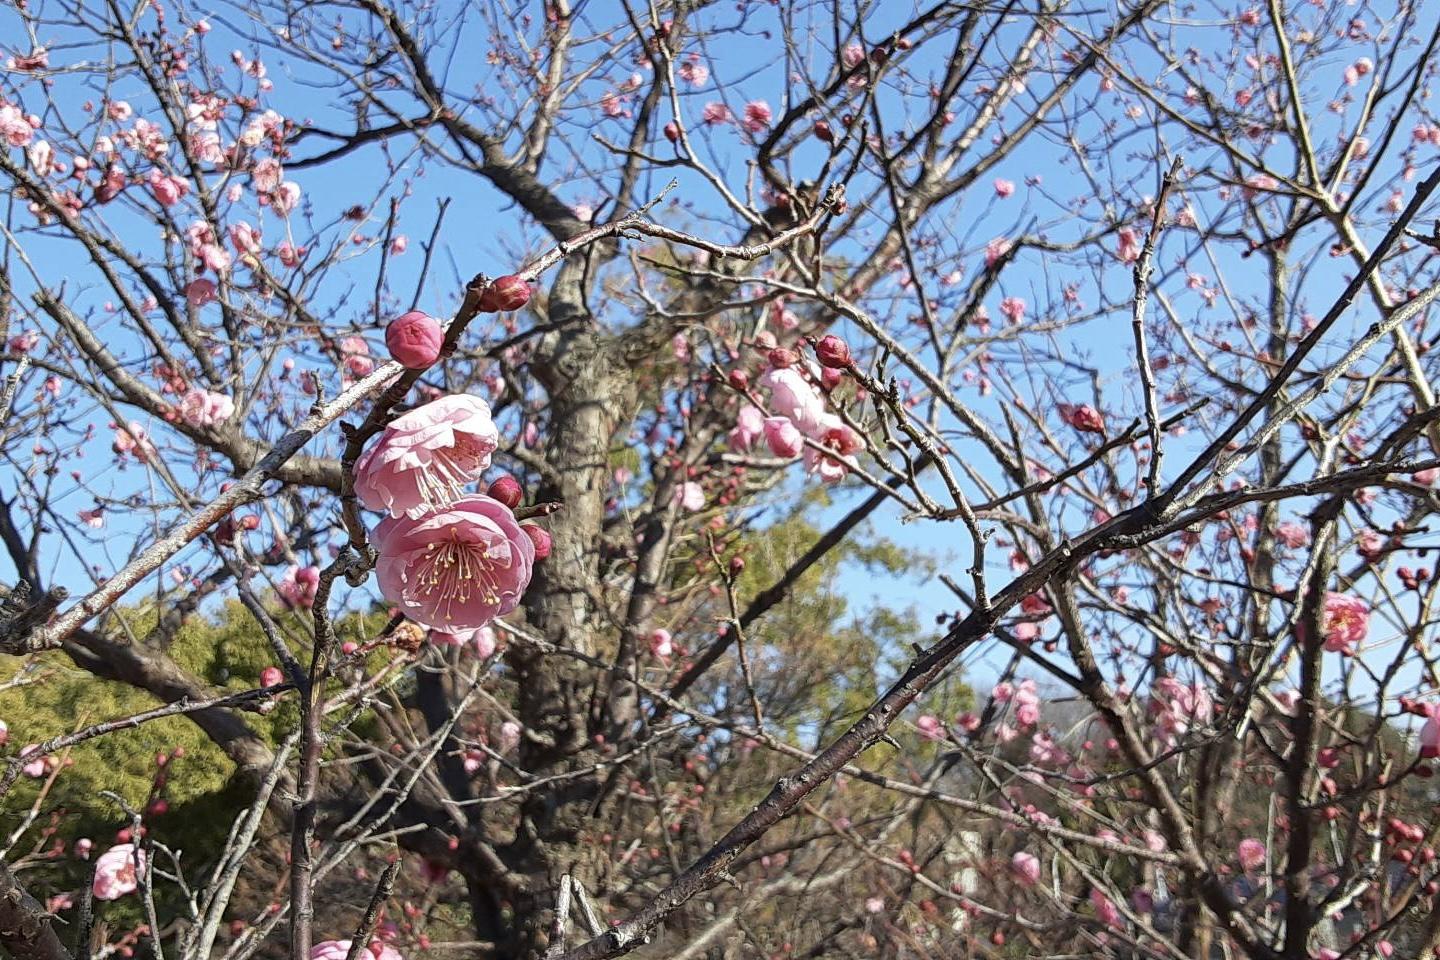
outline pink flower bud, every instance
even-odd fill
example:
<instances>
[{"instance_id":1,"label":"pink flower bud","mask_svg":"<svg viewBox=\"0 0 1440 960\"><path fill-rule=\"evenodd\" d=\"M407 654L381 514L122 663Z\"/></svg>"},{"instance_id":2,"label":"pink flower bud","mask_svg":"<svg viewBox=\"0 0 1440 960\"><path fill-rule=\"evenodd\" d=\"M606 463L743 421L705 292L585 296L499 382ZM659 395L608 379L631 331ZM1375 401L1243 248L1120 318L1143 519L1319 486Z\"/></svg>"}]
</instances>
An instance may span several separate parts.
<instances>
[{"instance_id":1,"label":"pink flower bud","mask_svg":"<svg viewBox=\"0 0 1440 960\"><path fill-rule=\"evenodd\" d=\"M813 131L816 138L827 144L833 144L834 140L834 134L832 129L827 121L822 120L816 122L813 127Z\"/></svg>"},{"instance_id":2,"label":"pink flower bud","mask_svg":"<svg viewBox=\"0 0 1440 960\"><path fill-rule=\"evenodd\" d=\"M408 369L424 369L435 363L440 357L444 334L442 327L436 319L420 311L411 311L390 322L386 329L385 340L392 358Z\"/></svg>"},{"instance_id":3,"label":"pink flower bud","mask_svg":"<svg viewBox=\"0 0 1440 960\"><path fill-rule=\"evenodd\" d=\"M815 343L815 352L820 363L826 367L836 369L847 369L853 366L853 359L847 343L841 338L832 334L828 334Z\"/></svg>"},{"instance_id":4,"label":"pink flower bud","mask_svg":"<svg viewBox=\"0 0 1440 960\"><path fill-rule=\"evenodd\" d=\"M278 666L266 666L261 672L260 677L260 686L266 688L280 685L284 680L284 676L282 671Z\"/></svg>"},{"instance_id":5,"label":"pink flower bud","mask_svg":"<svg viewBox=\"0 0 1440 960\"><path fill-rule=\"evenodd\" d=\"M535 561L546 559L550 554L552 549L552 538L548 532L535 524L520 524L520 529L529 537L534 546Z\"/></svg>"},{"instance_id":6,"label":"pink flower bud","mask_svg":"<svg viewBox=\"0 0 1440 960\"><path fill-rule=\"evenodd\" d=\"M737 370L729 371L728 378L728 383L737 390L743 391L748 390L749 384L749 377L745 370Z\"/></svg>"},{"instance_id":7,"label":"pink flower bud","mask_svg":"<svg viewBox=\"0 0 1440 960\"><path fill-rule=\"evenodd\" d=\"M680 133L678 125L673 122L668 122L663 129L664 135L669 142L676 143L680 138Z\"/></svg>"},{"instance_id":8,"label":"pink flower bud","mask_svg":"<svg viewBox=\"0 0 1440 960\"><path fill-rule=\"evenodd\" d=\"M797 362L798 358L794 352L787 348L777 347L770 350L767 357L771 367L775 369L785 369L791 367Z\"/></svg>"},{"instance_id":9,"label":"pink flower bud","mask_svg":"<svg viewBox=\"0 0 1440 960\"><path fill-rule=\"evenodd\" d=\"M519 483L513 476L507 474L499 477L491 483L487 491L487 495L512 509L520 505L523 499L523 491Z\"/></svg>"},{"instance_id":10,"label":"pink flower bud","mask_svg":"<svg viewBox=\"0 0 1440 960\"><path fill-rule=\"evenodd\" d=\"M497 312L518 310L529 301L531 293L528 283L519 275L507 275L494 280L481 296L479 308L482 312Z\"/></svg>"}]
</instances>

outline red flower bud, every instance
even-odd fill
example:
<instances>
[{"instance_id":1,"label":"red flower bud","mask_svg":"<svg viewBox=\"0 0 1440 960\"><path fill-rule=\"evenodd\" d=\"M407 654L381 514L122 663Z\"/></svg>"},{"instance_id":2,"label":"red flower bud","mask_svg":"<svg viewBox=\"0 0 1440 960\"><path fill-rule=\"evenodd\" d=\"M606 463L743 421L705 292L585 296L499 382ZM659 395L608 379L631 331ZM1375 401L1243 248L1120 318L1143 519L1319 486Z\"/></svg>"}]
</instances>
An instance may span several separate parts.
<instances>
[{"instance_id":1,"label":"red flower bud","mask_svg":"<svg viewBox=\"0 0 1440 960\"><path fill-rule=\"evenodd\" d=\"M745 568L746 562L743 556L733 556L729 562L729 573L732 578L737 577L742 573Z\"/></svg>"},{"instance_id":2,"label":"red flower bud","mask_svg":"<svg viewBox=\"0 0 1440 960\"><path fill-rule=\"evenodd\" d=\"M831 334L827 334L816 343L815 350L818 360L823 366L835 369L847 369L853 366L853 359L847 343L841 337Z\"/></svg>"},{"instance_id":3,"label":"red flower bud","mask_svg":"<svg viewBox=\"0 0 1440 960\"><path fill-rule=\"evenodd\" d=\"M680 131L678 125L672 121L666 124L663 130L664 135L669 142L676 143L680 140Z\"/></svg>"},{"instance_id":4,"label":"red flower bud","mask_svg":"<svg viewBox=\"0 0 1440 960\"><path fill-rule=\"evenodd\" d=\"M535 557L537 561L545 559L550 555L552 547L552 539L549 533L535 524L520 524L521 529L529 536L535 548Z\"/></svg>"},{"instance_id":5,"label":"red flower bud","mask_svg":"<svg viewBox=\"0 0 1440 960\"><path fill-rule=\"evenodd\" d=\"M745 370L731 370L728 375L728 381L731 386L737 390L742 391L748 390L749 386L749 377Z\"/></svg>"},{"instance_id":6,"label":"red flower bud","mask_svg":"<svg viewBox=\"0 0 1440 960\"><path fill-rule=\"evenodd\" d=\"M507 474L499 477L491 483L487 491L487 495L513 510L523 501L523 491L519 483L513 476Z\"/></svg>"},{"instance_id":7,"label":"red flower bud","mask_svg":"<svg viewBox=\"0 0 1440 960\"><path fill-rule=\"evenodd\" d=\"M816 138L827 144L833 144L835 139L833 131L828 122L823 120L815 122L813 128L813 132Z\"/></svg>"},{"instance_id":8,"label":"red flower bud","mask_svg":"<svg viewBox=\"0 0 1440 960\"><path fill-rule=\"evenodd\" d=\"M497 312L518 310L530 300L531 293L528 283L518 275L507 275L494 280L481 296L479 308L481 312Z\"/></svg>"},{"instance_id":9,"label":"red flower bud","mask_svg":"<svg viewBox=\"0 0 1440 960\"><path fill-rule=\"evenodd\" d=\"M436 319L420 311L411 311L390 322L386 329L385 336L386 344L392 358L408 369L423 369L433 365L439 358L445 332Z\"/></svg>"}]
</instances>

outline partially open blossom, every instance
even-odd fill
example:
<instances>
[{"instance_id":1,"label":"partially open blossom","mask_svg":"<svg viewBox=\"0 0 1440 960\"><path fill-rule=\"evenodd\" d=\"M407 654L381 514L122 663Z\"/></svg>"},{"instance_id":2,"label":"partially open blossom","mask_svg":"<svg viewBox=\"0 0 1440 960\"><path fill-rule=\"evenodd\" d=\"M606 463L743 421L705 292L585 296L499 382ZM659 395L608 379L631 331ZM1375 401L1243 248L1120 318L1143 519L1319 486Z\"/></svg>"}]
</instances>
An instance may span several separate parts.
<instances>
[{"instance_id":1,"label":"partially open blossom","mask_svg":"<svg viewBox=\"0 0 1440 960\"><path fill-rule=\"evenodd\" d=\"M1254 838L1245 838L1238 843L1237 854L1240 865L1246 871L1256 870L1264 865L1266 858L1266 849L1263 842Z\"/></svg>"},{"instance_id":2,"label":"partially open blossom","mask_svg":"<svg viewBox=\"0 0 1440 960\"><path fill-rule=\"evenodd\" d=\"M1420 755L1422 759L1435 759L1440 758L1440 715L1430 717L1422 727L1419 735Z\"/></svg>"},{"instance_id":3,"label":"partially open blossom","mask_svg":"<svg viewBox=\"0 0 1440 960\"><path fill-rule=\"evenodd\" d=\"M521 530L530 540L534 548L534 558L537 562L548 558L551 553L553 545L552 538L548 531L533 523L521 524Z\"/></svg>"},{"instance_id":4,"label":"partially open blossom","mask_svg":"<svg viewBox=\"0 0 1440 960\"><path fill-rule=\"evenodd\" d=\"M440 509L463 495L464 486L476 480L490 464L491 455L500 441L488 404L478 397L465 394L445 396L408 412L390 423L376 442L362 454L356 464L355 493L368 509L387 511L393 517L407 516L416 520L431 509Z\"/></svg>"},{"instance_id":5,"label":"partially open blossom","mask_svg":"<svg viewBox=\"0 0 1440 960\"><path fill-rule=\"evenodd\" d=\"M1034 886L1040 878L1041 866L1039 859L1031 853L1022 851L1014 854L1011 861L1011 872L1020 883L1026 886Z\"/></svg>"},{"instance_id":6,"label":"partially open blossom","mask_svg":"<svg viewBox=\"0 0 1440 960\"><path fill-rule=\"evenodd\" d=\"M1092 888L1089 897L1092 906L1095 910L1097 918L1102 923L1108 926L1115 927L1120 926L1121 916L1117 907L1104 893L1097 888Z\"/></svg>"},{"instance_id":7,"label":"partially open blossom","mask_svg":"<svg viewBox=\"0 0 1440 960\"><path fill-rule=\"evenodd\" d=\"M284 682L284 676L283 672L279 667L271 665L266 667L262 670L259 678L261 687L265 688L277 686Z\"/></svg>"},{"instance_id":8,"label":"partially open blossom","mask_svg":"<svg viewBox=\"0 0 1440 960\"><path fill-rule=\"evenodd\" d=\"M122 843L109 849L97 859L92 889L95 897L101 900L114 901L138 889L138 872L145 869L145 854L132 843Z\"/></svg>"},{"instance_id":9,"label":"partially open blossom","mask_svg":"<svg viewBox=\"0 0 1440 960\"><path fill-rule=\"evenodd\" d=\"M385 332L385 342L392 358L408 369L424 369L432 365L439 359L444 337L444 330L436 319L421 311L409 311L389 323Z\"/></svg>"},{"instance_id":10,"label":"partially open blossom","mask_svg":"<svg viewBox=\"0 0 1440 960\"><path fill-rule=\"evenodd\" d=\"M672 635L669 631L662 628L656 628L652 633L650 639L650 650L655 657L667 658L673 655L674 651Z\"/></svg>"},{"instance_id":11,"label":"partially open blossom","mask_svg":"<svg viewBox=\"0 0 1440 960\"><path fill-rule=\"evenodd\" d=\"M1310 541L1309 531L1303 525L1293 521L1286 521L1277 525L1272 530L1277 542L1287 547L1294 549L1304 548Z\"/></svg>"},{"instance_id":12,"label":"partially open blossom","mask_svg":"<svg viewBox=\"0 0 1440 960\"><path fill-rule=\"evenodd\" d=\"M188 283L184 290L187 301L191 306L199 307L218 300L216 283L206 278L199 278Z\"/></svg>"},{"instance_id":13,"label":"partially open blossom","mask_svg":"<svg viewBox=\"0 0 1440 960\"><path fill-rule=\"evenodd\" d=\"M536 556L535 545L506 505L486 496L472 494L420 518L404 515L388 517L376 527L371 537L380 555L376 567L380 593L407 616L426 627L451 632L478 628L514 610L529 584Z\"/></svg>"},{"instance_id":14,"label":"partially open blossom","mask_svg":"<svg viewBox=\"0 0 1440 960\"><path fill-rule=\"evenodd\" d=\"M151 169L148 178L148 185L155 199L164 206L170 206L176 204L188 194L189 188L187 181L178 177L167 175L159 167Z\"/></svg>"},{"instance_id":15,"label":"partially open blossom","mask_svg":"<svg viewBox=\"0 0 1440 960\"><path fill-rule=\"evenodd\" d=\"M310 609L313 605L319 583L319 568L315 566L300 567L292 564L286 570L280 581L276 585L276 590L285 606L290 609Z\"/></svg>"},{"instance_id":16,"label":"partially open blossom","mask_svg":"<svg viewBox=\"0 0 1440 960\"><path fill-rule=\"evenodd\" d=\"M1062 403L1057 405L1057 410L1064 422L1079 431L1104 434L1105 430L1102 416L1094 407L1088 404L1075 405L1075 404Z\"/></svg>"},{"instance_id":17,"label":"partially open blossom","mask_svg":"<svg viewBox=\"0 0 1440 960\"><path fill-rule=\"evenodd\" d=\"M1012 196L1015 190L1015 185L1013 181L1001 178L997 178L994 182L994 189L997 196L1003 199Z\"/></svg>"},{"instance_id":18,"label":"partially open blossom","mask_svg":"<svg viewBox=\"0 0 1440 960\"><path fill-rule=\"evenodd\" d=\"M803 436L792 421L787 417L765 417L763 427L765 439L771 451L775 456L789 459L799 455L804 448Z\"/></svg>"},{"instance_id":19,"label":"partially open blossom","mask_svg":"<svg viewBox=\"0 0 1440 960\"><path fill-rule=\"evenodd\" d=\"M793 367L769 369L759 380L760 385L771 390L771 406L776 413L790 419L803 434L812 435L820 431L826 414L824 402L813 386Z\"/></svg>"}]
</instances>

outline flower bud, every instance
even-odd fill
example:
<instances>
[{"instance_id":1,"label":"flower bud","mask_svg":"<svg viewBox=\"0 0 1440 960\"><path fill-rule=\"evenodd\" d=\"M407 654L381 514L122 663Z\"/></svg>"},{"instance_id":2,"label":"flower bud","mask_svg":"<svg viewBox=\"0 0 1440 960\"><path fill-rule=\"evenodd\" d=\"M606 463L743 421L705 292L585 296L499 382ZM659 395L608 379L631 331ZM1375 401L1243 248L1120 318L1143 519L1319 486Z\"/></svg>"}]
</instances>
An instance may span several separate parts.
<instances>
[{"instance_id":1,"label":"flower bud","mask_svg":"<svg viewBox=\"0 0 1440 960\"><path fill-rule=\"evenodd\" d=\"M552 548L552 538L548 532L536 525L527 523L520 525L520 529L529 536L535 548L535 557L537 561L545 559L550 555Z\"/></svg>"},{"instance_id":2,"label":"flower bud","mask_svg":"<svg viewBox=\"0 0 1440 960\"><path fill-rule=\"evenodd\" d=\"M729 384L735 389L742 392L748 390L749 386L749 377L746 371L737 369L729 371L728 378Z\"/></svg>"},{"instance_id":3,"label":"flower bud","mask_svg":"<svg viewBox=\"0 0 1440 960\"><path fill-rule=\"evenodd\" d=\"M479 308L481 312L497 312L518 310L530 300L531 293L528 283L519 275L507 275L494 280L481 296Z\"/></svg>"},{"instance_id":4,"label":"flower bud","mask_svg":"<svg viewBox=\"0 0 1440 960\"><path fill-rule=\"evenodd\" d=\"M797 362L798 358L794 352L787 348L777 347L770 350L767 356L768 361L771 367L777 369L783 369L791 367Z\"/></svg>"},{"instance_id":5,"label":"flower bud","mask_svg":"<svg viewBox=\"0 0 1440 960\"><path fill-rule=\"evenodd\" d=\"M815 343L815 352L820 363L826 367L836 369L847 369L853 366L853 359L847 343L841 338L833 334L828 334Z\"/></svg>"},{"instance_id":6,"label":"flower bud","mask_svg":"<svg viewBox=\"0 0 1440 960\"><path fill-rule=\"evenodd\" d=\"M680 133L678 125L672 121L666 124L663 130L664 135L669 142L676 143L680 140Z\"/></svg>"},{"instance_id":7,"label":"flower bud","mask_svg":"<svg viewBox=\"0 0 1440 960\"><path fill-rule=\"evenodd\" d=\"M266 688L280 685L284 680L284 676L282 671L278 666L266 666L261 672L260 677L260 686Z\"/></svg>"},{"instance_id":8,"label":"flower bud","mask_svg":"<svg viewBox=\"0 0 1440 960\"><path fill-rule=\"evenodd\" d=\"M833 131L828 122L823 120L815 122L813 128L813 132L816 138L827 144L833 144L835 139Z\"/></svg>"},{"instance_id":9,"label":"flower bud","mask_svg":"<svg viewBox=\"0 0 1440 960\"><path fill-rule=\"evenodd\" d=\"M523 501L523 491L519 483L513 476L507 474L499 477L491 483L486 492L489 497L498 501L513 510Z\"/></svg>"},{"instance_id":10,"label":"flower bud","mask_svg":"<svg viewBox=\"0 0 1440 960\"><path fill-rule=\"evenodd\" d=\"M738 555L731 558L729 562L729 571L731 578L737 577L744 571L746 564L744 557Z\"/></svg>"},{"instance_id":11,"label":"flower bud","mask_svg":"<svg viewBox=\"0 0 1440 960\"><path fill-rule=\"evenodd\" d=\"M408 369L423 369L432 365L439 359L444 337L444 330L436 319L420 311L411 311L390 322L386 329L385 336L386 344L392 358Z\"/></svg>"}]
</instances>

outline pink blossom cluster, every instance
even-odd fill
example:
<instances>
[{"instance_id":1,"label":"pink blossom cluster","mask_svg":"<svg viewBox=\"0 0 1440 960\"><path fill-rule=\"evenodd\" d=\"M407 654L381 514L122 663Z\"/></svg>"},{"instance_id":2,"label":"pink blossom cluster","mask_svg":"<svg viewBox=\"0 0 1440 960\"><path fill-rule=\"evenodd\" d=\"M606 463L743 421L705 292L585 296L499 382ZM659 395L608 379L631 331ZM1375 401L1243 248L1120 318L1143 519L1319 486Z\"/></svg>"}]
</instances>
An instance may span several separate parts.
<instances>
[{"instance_id":1,"label":"pink blossom cluster","mask_svg":"<svg viewBox=\"0 0 1440 960\"><path fill-rule=\"evenodd\" d=\"M772 453L777 457L792 458L802 453L806 470L828 483L836 482L845 475L847 468L843 458L854 454L864 447L860 437L835 414L826 410L825 403L816 388L802 375L797 365L772 366L758 382L770 390L773 415L762 420L763 435Z\"/></svg>"},{"instance_id":2,"label":"pink blossom cluster","mask_svg":"<svg viewBox=\"0 0 1440 960\"><path fill-rule=\"evenodd\" d=\"M366 507L389 514L373 531L372 538L379 555L377 571L381 594L407 616L430 629L452 635L473 631L514 610L530 581L534 562L549 552L549 536L537 527L519 525L511 509L520 502L519 491L497 481L487 496L466 492L488 467L500 438L486 401L470 395L446 395L394 419L355 465L355 493Z\"/></svg>"}]
</instances>

